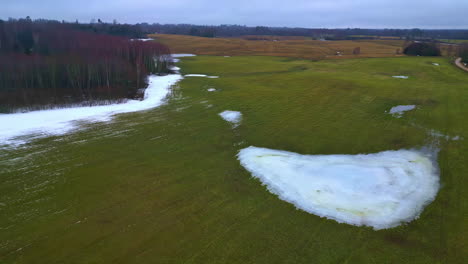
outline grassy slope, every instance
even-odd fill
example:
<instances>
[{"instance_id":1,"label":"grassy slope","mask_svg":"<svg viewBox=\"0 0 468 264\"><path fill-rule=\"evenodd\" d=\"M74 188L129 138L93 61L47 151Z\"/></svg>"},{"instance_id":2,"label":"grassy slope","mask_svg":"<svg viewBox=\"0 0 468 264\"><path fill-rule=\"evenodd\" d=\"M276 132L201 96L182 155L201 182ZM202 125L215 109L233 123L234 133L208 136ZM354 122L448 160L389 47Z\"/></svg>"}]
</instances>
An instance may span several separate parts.
<instances>
[{"instance_id":1,"label":"grassy slope","mask_svg":"<svg viewBox=\"0 0 468 264\"><path fill-rule=\"evenodd\" d=\"M203 56L184 59L181 65L185 72L221 75L220 79L188 78L180 83L167 105L151 111L122 115L114 123L89 125L91 129L64 137L39 140L29 148L15 151L0 150L0 263L441 263L461 263L466 256L467 212L466 174L468 166L465 154L468 150L468 105L468 75L441 58L425 58L421 57L339 60L314 62L273 57L218 57ZM364 153L437 144L423 129L415 127L410 123L466 138L460 141L439 141L442 188L435 202L428 206L419 219L405 226L381 231L341 224L300 211L273 196L241 167L235 157L239 149L251 145L311 154ZM242 111L245 117L241 126L234 130L216 114L226 109ZM418 108L398 120L383 112L396 104L418 104ZM410 75L409 80L393 79L391 75ZM208 87L218 88L218 92L205 92ZM441 67L432 66L430 62L439 62Z\"/></svg>"}]
</instances>

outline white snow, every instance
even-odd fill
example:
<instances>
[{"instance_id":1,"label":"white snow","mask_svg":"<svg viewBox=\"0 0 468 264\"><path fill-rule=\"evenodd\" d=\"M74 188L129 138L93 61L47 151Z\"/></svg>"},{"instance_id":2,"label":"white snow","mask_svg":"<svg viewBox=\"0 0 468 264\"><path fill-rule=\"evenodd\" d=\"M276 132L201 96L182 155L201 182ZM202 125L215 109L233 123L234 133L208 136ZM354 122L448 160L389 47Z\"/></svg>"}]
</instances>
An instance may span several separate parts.
<instances>
[{"instance_id":1,"label":"white snow","mask_svg":"<svg viewBox=\"0 0 468 264\"><path fill-rule=\"evenodd\" d=\"M203 74L186 74L185 77L202 77L215 79L213 78L219 78L219 76L210 76Z\"/></svg>"},{"instance_id":2,"label":"white snow","mask_svg":"<svg viewBox=\"0 0 468 264\"><path fill-rule=\"evenodd\" d=\"M228 122L232 123L234 126L235 127L239 125L242 119L242 115L241 112L228 110L220 113L219 114L222 118Z\"/></svg>"},{"instance_id":3,"label":"white snow","mask_svg":"<svg viewBox=\"0 0 468 264\"><path fill-rule=\"evenodd\" d=\"M340 222L358 226L370 226L377 230L395 227L405 222L409 222L418 217L426 205L434 200L439 188L439 178L437 165L434 159L434 154L413 150L386 151L373 154L345 155L303 155L291 152L254 147L249 147L241 150L238 155L241 165L247 169L252 175L266 185L269 191L277 195L283 200L293 204L298 208L313 214Z\"/></svg>"},{"instance_id":4,"label":"white snow","mask_svg":"<svg viewBox=\"0 0 468 264\"><path fill-rule=\"evenodd\" d=\"M207 77L207 75L203 74L187 74L183 77Z\"/></svg>"},{"instance_id":5,"label":"white snow","mask_svg":"<svg viewBox=\"0 0 468 264\"><path fill-rule=\"evenodd\" d=\"M143 38L141 39L131 39L131 41L143 41L143 42L155 40L151 38Z\"/></svg>"},{"instance_id":6,"label":"white snow","mask_svg":"<svg viewBox=\"0 0 468 264\"><path fill-rule=\"evenodd\" d=\"M192 57L197 55L194 54L172 54L170 55L175 58L188 57Z\"/></svg>"},{"instance_id":7,"label":"white snow","mask_svg":"<svg viewBox=\"0 0 468 264\"><path fill-rule=\"evenodd\" d=\"M209 92L213 92L217 90L214 88L210 88L206 90Z\"/></svg>"},{"instance_id":8,"label":"white snow","mask_svg":"<svg viewBox=\"0 0 468 264\"><path fill-rule=\"evenodd\" d=\"M398 118L402 117L402 116L404 112L412 110L416 108L416 106L414 105L397 105L399 106L392 107L389 112L389 113Z\"/></svg>"},{"instance_id":9,"label":"white snow","mask_svg":"<svg viewBox=\"0 0 468 264\"><path fill-rule=\"evenodd\" d=\"M406 76L400 75L398 76L391 76L394 78L403 79L407 79L410 77Z\"/></svg>"},{"instance_id":10,"label":"white snow","mask_svg":"<svg viewBox=\"0 0 468 264\"><path fill-rule=\"evenodd\" d=\"M454 141L463 140L464 138L458 135L456 136L452 136L446 135L440 132L433 129L429 129L431 130L428 130L428 134L431 136L438 138L442 138L446 140L450 140Z\"/></svg>"},{"instance_id":11,"label":"white snow","mask_svg":"<svg viewBox=\"0 0 468 264\"><path fill-rule=\"evenodd\" d=\"M171 86L178 82L183 77L178 74L163 76L157 76L153 75L148 77L148 87L145 91L144 100L140 101L136 100L129 100L125 103L99 106L81 107L36 111L24 113L6 114L0 114L0 144L19 144L27 142L27 140L16 138L19 136L32 135L37 136L60 135L71 131L79 127L77 121L94 122L108 121L112 119L113 115L120 113L140 111L156 107L162 104L164 99L168 95Z\"/></svg>"},{"instance_id":12,"label":"white snow","mask_svg":"<svg viewBox=\"0 0 468 264\"><path fill-rule=\"evenodd\" d=\"M432 65L437 66L441 65L438 63L432 63Z\"/></svg>"},{"instance_id":13,"label":"white snow","mask_svg":"<svg viewBox=\"0 0 468 264\"><path fill-rule=\"evenodd\" d=\"M188 57L192 57L197 55L193 54L171 54L172 58L172 62L176 63L180 61L181 60L177 58Z\"/></svg>"}]
</instances>

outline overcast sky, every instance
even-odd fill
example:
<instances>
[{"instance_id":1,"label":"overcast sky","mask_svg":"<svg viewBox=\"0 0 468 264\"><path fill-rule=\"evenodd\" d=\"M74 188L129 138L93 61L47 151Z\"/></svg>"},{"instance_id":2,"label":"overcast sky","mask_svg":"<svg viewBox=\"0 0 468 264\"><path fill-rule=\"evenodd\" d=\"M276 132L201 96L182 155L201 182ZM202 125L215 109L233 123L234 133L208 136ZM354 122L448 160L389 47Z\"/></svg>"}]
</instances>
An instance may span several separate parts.
<instances>
[{"instance_id":1,"label":"overcast sky","mask_svg":"<svg viewBox=\"0 0 468 264\"><path fill-rule=\"evenodd\" d=\"M74 0L0 0L0 18L6 19L10 17L17 18L29 16L34 19L39 18L87 22L94 18L110 22L114 19L121 23L135 23L139 22L158 23L185 23L209 25L229 24L273 26L302 27L315 28L319 27L336 28L358 27L365 28L451 28L468 29L468 0Z\"/></svg>"}]
</instances>

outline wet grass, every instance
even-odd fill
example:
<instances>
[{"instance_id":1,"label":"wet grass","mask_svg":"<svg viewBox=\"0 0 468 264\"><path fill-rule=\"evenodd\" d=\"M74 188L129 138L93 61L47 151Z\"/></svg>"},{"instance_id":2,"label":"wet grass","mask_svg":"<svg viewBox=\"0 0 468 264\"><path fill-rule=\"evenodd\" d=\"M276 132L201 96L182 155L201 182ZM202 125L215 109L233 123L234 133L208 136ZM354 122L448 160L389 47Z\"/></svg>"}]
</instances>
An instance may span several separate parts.
<instances>
[{"instance_id":1,"label":"wet grass","mask_svg":"<svg viewBox=\"0 0 468 264\"><path fill-rule=\"evenodd\" d=\"M185 73L199 73L220 76L220 79L186 78L175 89L167 104L154 110L120 115L114 122L88 125L88 129L65 136L42 139L32 143L26 148L0 151L0 263L461 263L466 259L467 199L466 189L468 122L468 74L457 69L447 59L422 57L336 60L314 62L271 57L229 57L201 56L183 59L180 65ZM440 146L441 189L436 200L426 208L418 220L394 229L375 231L370 228L341 224L297 210L291 205L278 199L241 167L235 156L240 149L252 145L307 154L346 154L369 153L392 149ZM224 110L243 112L242 124L235 129L217 115ZM399 119L385 113L394 105L417 104L417 109L406 113ZM450 136L461 136L464 140L450 141L428 135L427 129L433 129ZM409 80L394 79L392 75L409 75ZM206 92L212 86L217 92Z\"/></svg>"}]
</instances>

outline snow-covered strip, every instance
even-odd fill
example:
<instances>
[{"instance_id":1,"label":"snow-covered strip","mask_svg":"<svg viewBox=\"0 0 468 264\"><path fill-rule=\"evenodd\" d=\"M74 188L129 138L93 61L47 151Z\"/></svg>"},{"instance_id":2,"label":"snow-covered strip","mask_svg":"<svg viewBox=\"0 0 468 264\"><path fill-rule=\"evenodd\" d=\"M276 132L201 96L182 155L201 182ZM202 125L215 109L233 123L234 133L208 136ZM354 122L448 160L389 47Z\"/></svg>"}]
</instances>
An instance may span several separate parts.
<instances>
[{"instance_id":1,"label":"snow-covered strip","mask_svg":"<svg viewBox=\"0 0 468 264\"><path fill-rule=\"evenodd\" d=\"M228 122L232 123L235 127L239 125L242 119L242 113L237 111L233 111L227 110L220 113L219 114L222 118Z\"/></svg>"},{"instance_id":2,"label":"snow-covered strip","mask_svg":"<svg viewBox=\"0 0 468 264\"><path fill-rule=\"evenodd\" d=\"M213 78L219 78L219 76L210 76L203 74L187 74L183 76L186 77L202 77L215 79Z\"/></svg>"},{"instance_id":3,"label":"snow-covered strip","mask_svg":"<svg viewBox=\"0 0 468 264\"><path fill-rule=\"evenodd\" d=\"M407 76L399 75L397 76L391 76L394 78L403 79L407 79L410 77Z\"/></svg>"},{"instance_id":4,"label":"snow-covered strip","mask_svg":"<svg viewBox=\"0 0 468 264\"><path fill-rule=\"evenodd\" d=\"M131 39L131 41L143 41L143 42L155 40L151 38L142 38L140 39Z\"/></svg>"},{"instance_id":5,"label":"snow-covered strip","mask_svg":"<svg viewBox=\"0 0 468 264\"><path fill-rule=\"evenodd\" d=\"M24 113L8 114L0 114L0 144L18 144L25 143L26 140L21 140L16 137L28 135L43 136L64 134L78 128L77 121L93 122L100 121L107 121L112 119L113 115L120 113L132 112L144 110L156 107L162 104L169 92L171 86L178 82L183 77L178 74L163 76L157 76L153 75L148 77L149 84L145 92L143 101L135 100L130 100L125 103L99 106L81 107L36 111Z\"/></svg>"},{"instance_id":6,"label":"snow-covered strip","mask_svg":"<svg viewBox=\"0 0 468 264\"><path fill-rule=\"evenodd\" d=\"M412 110L416 108L416 106L414 105L397 105L399 106L392 107L389 112L389 113L398 118L402 117L402 116L404 112Z\"/></svg>"},{"instance_id":7,"label":"snow-covered strip","mask_svg":"<svg viewBox=\"0 0 468 264\"><path fill-rule=\"evenodd\" d=\"M184 75L184 77L207 77L207 75L203 74L188 74Z\"/></svg>"},{"instance_id":8,"label":"snow-covered strip","mask_svg":"<svg viewBox=\"0 0 468 264\"><path fill-rule=\"evenodd\" d=\"M213 92L217 90L214 88L210 88L206 90L209 92Z\"/></svg>"},{"instance_id":9,"label":"snow-covered strip","mask_svg":"<svg viewBox=\"0 0 468 264\"><path fill-rule=\"evenodd\" d=\"M170 55L175 58L188 57L192 57L197 55L194 54L172 54Z\"/></svg>"},{"instance_id":10,"label":"snow-covered strip","mask_svg":"<svg viewBox=\"0 0 468 264\"><path fill-rule=\"evenodd\" d=\"M405 222L409 222L418 217L426 205L434 200L439 188L438 166L435 161L435 153L426 153L421 151L411 150L386 151L373 154L345 155L303 155L291 152L254 147L248 147L240 151L238 155L241 165L247 169L252 175L266 185L269 191L277 195L283 200L293 204L298 208L313 214L340 222L358 226L370 226L377 230L395 227Z\"/></svg>"},{"instance_id":11,"label":"snow-covered strip","mask_svg":"<svg viewBox=\"0 0 468 264\"><path fill-rule=\"evenodd\" d=\"M180 62L180 59L177 58L188 57L192 57L197 55L193 54L171 54L172 59L171 61L175 63Z\"/></svg>"}]
</instances>

